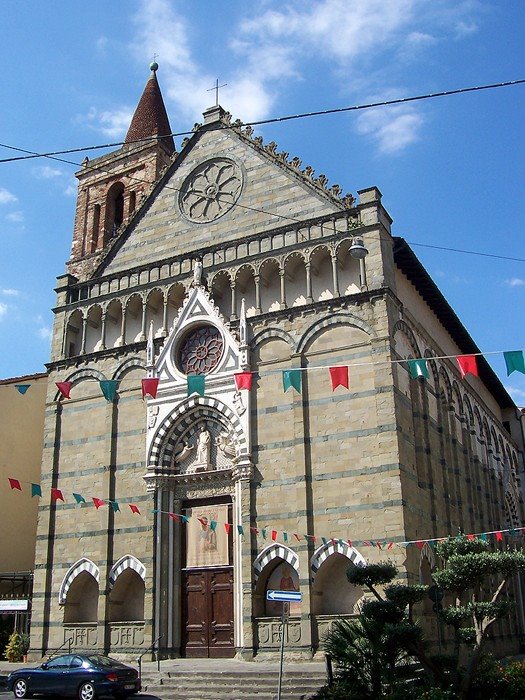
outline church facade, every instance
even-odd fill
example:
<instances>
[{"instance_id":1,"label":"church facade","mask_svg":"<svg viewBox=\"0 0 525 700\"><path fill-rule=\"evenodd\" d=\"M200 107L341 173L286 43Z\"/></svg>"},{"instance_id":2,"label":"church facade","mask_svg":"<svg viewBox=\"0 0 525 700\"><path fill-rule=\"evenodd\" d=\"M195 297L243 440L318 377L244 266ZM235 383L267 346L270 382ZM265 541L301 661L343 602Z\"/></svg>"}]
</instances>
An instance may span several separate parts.
<instances>
[{"instance_id":1,"label":"church facade","mask_svg":"<svg viewBox=\"0 0 525 700\"><path fill-rule=\"evenodd\" d=\"M58 283L48 390L41 485L54 495L40 504L31 634L33 655L68 647L134 657L155 645L164 656L252 657L278 653L281 605L267 598L270 589L301 592L301 601L291 603L285 648L309 659L336 618L354 614L364 593L345 581L349 564L392 559L406 581L429 583L435 559L429 540L459 532L490 532L521 525L523 439L515 405L442 295L405 242L391 234L391 219L375 186L342 197L341 188L263 140L216 104L176 151L154 66L121 149L82 164L71 257ZM495 635L513 641L524 628L519 588L517 618L499 626ZM475 354L478 372L462 377L454 357ZM408 360L423 359L429 375L413 379ZM157 379L156 390L143 398L143 379ZM70 382L69 400L56 389L56 382ZM428 627L436 632L434 616L425 608ZM101 393L102 386L116 388L115 395Z\"/></svg>"}]
</instances>

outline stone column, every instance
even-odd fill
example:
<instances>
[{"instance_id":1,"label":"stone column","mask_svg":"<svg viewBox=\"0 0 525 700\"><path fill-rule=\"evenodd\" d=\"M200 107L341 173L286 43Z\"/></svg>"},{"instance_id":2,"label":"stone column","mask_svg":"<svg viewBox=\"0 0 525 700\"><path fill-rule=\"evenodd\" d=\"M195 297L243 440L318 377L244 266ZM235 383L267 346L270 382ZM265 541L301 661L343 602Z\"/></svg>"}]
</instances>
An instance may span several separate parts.
<instances>
[{"instance_id":1,"label":"stone column","mask_svg":"<svg viewBox=\"0 0 525 700\"><path fill-rule=\"evenodd\" d=\"M142 319L141 328L140 341L145 341L146 339L146 320L147 304L143 299L142 302Z\"/></svg>"},{"instance_id":2,"label":"stone column","mask_svg":"<svg viewBox=\"0 0 525 700\"><path fill-rule=\"evenodd\" d=\"M126 306L122 306L121 332L120 336L115 343L115 347L120 347L125 344L126 322L126 314L127 310Z\"/></svg>"},{"instance_id":3,"label":"stone column","mask_svg":"<svg viewBox=\"0 0 525 700\"><path fill-rule=\"evenodd\" d=\"M86 351L86 338L87 332L86 334L87 326L87 317L83 316L82 319L81 343L81 347L80 354L84 355Z\"/></svg>"},{"instance_id":4,"label":"stone column","mask_svg":"<svg viewBox=\"0 0 525 700\"><path fill-rule=\"evenodd\" d=\"M256 313L258 314L262 313L260 298L260 275L255 275L254 277L255 289L255 299Z\"/></svg>"},{"instance_id":5,"label":"stone column","mask_svg":"<svg viewBox=\"0 0 525 700\"><path fill-rule=\"evenodd\" d=\"M165 295L163 301L163 323L162 328L160 332L163 336L166 336L168 332L168 297L169 296Z\"/></svg>"},{"instance_id":6,"label":"stone column","mask_svg":"<svg viewBox=\"0 0 525 700\"><path fill-rule=\"evenodd\" d=\"M332 252L331 255L332 270L333 278L333 285L334 297L340 297L338 278L337 265L337 256L335 252Z\"/></svg>"},{"instance_id":7,"label":"stone column","mask_svg":"<svg viewBox=\"0 0 525 700\"><path fill-rule=\"evenodd\" d=\"M308 303L313 303L312 291L311 274L311 265L310 261L305 263L306 277L306 295Z\"/></svg>"},{"instance_id":8,"label":"stone column","mask_svg":"<svg viewBox=\"0 0 525 700\"><path fill-rule=\"evenodd\" d=\"M106 321L107 315L106 311L102 311L101 324L101 341L100 350L105 350L106 348L106 342L105 344L106 336Z\"/></svg>"},{"instance_id":9,"label":"stone column","mask_svg":"<svg viewBox=\"0 0 525 700\"><path fill-rule=\"evenodd\" d=\"M360 285L361 291L365 291L369 288L367 286L366 267L365 260L366 259L362 258L359 260L360 272Z\"/></svg>"},{"instance_id":10,"label":"stone column","mask_svg":"<svg viewBox=\"0 0 525 700\"><path fill-rule=\"evenodd\" d=\"M234 280L230 282L231 292L231 312L230 319L234 321L237 317L236 310L236 287L235 280Z\"/></svg>"},{"instance_id":11,"label":"stone column","mask_svg":"<svg viewBox=\"0 0 525 700\"><path fill-rule=\"evenodd\" d=\"M235 489L233 501L234 553L234 635L237 658L248 660L253 658L254 650L252 596L253 587L252 578L251 533L250 529L251 501L251 479L253 472L253 466L248 457L237 460L232 476L235 481ZM237 526L242 524L244 531L244 536L238 535Z\"/></svg>"},{"instance_id":12,"label":"stone column","mask_svg":"<svg viewBox=\"0 0 525 700\"><path fill-rule=\"evenodd\" d=\"M280 306L281 310L286 308L286 304L285 281L285 273L284 269L279 271L280 279L280 295L281 297L280 302Z\"/></svg>"}]
</instances>

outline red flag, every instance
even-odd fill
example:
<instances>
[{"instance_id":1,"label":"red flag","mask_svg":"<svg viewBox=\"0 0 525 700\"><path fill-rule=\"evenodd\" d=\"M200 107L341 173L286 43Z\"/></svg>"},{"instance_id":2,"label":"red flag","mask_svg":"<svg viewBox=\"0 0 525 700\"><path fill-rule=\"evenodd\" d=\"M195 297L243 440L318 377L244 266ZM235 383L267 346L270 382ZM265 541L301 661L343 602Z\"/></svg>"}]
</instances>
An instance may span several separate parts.
<instances>
[{"instance_id":1,"label":"red flag","mask_svg":"<svg viewBox=\"0 0 525 700\"><path fill-rule=\"evenodd\" d=\"M467 534L467 539L469 540L473 540L475 539L475 535L473 534Z\"/></svg>"},{"instance_id":2,"label":"red flag","mask_svg":"<svg viewBox=\"0 0 525 700\"><path fill-rule=\"evenodd\" d=\"M22 491L22 488L19 480L14 478L8 478L9 483L12 490L18 490Z\"/></svg>"},{"instance_id":3,"label":"red flag","mask_svg":"<svg viewBox=\"0 0 525 700\"><path fill-rule=\"evenodd\" d=\"M258 535L259 531L256 527L250 527L250 530L256 535Z\"/></svg>"},{"instance_id":4,"label":"red flag","mask_svg":"<svg viewBox=\"0 0 525 700\"><path fill-rule=\"evenodd\" d=\"M347 542L350 547L354 546L352 544L352 540L348 539Z\"/></svg>"},{"instance_id":5,"label":"red flag","mask_svg":"<svg viewBox=\"0 0 525 700\"><path fill-rule=\"evenodd\" d=\"M388 545L387 549L391 550L393 547L393 542L389 542L391 543L388 543Z\"/></svg>"},{"instance_id":6,"label":"red flag","mask_svg":"<svg viewBox=\"0 0 525 700\"><path fill-rule=\"evenodd\" d=\"M499 531L495 533L496 540L498 541L502 541L503 539L503 535L501 531Z\"/></svg>"},{"instance_id":7,"label":"red flag","mask_svg":"<svg viewBox=\"0 0 525 700\"><path fill-rule=\"evenodd\" d=\"M61 490L56 488L51 488L51 497L52 503L56 503L59 499L60 500L64 502L64 498Z\"/></svg>"},{"instance_id":8,"label":"red flag","mask_svg":"<svg viewBox=\"0 0 525 700\"><path fill-rule=\"evenodd\" d=\"M275 530L271 530L271 539L274 541L276 541L277 537L277 531Z\"/></svg>"},{"instance_id":9,"label":"red flag","mask_svg":"<svg viewBox=\"0 0 525 700\"><path fill-rule=\"evenodd\" d=\"M422 541L416 541L416 544L420 550L423 548L424 544L424 542Z\"/></svg>"},{"instance_id":10,"label":"red flag","mask_svg":"<svg viewBox=\"0 0 525 700\"><path fill-rule=\"evenodd\" d=\"M159 378L143 378L141 384L142 382L142 399L146 399L144 398L149 394L152 398L156 398L157 391L159 382Z\"/></svg>"},{"instance_id":11,"label":"red flag","mask_svg":"<svg viewBox=\"0 0 525 700\"><path fill-rule=\"evenodd\" d=\"M97 510L102 506L105 505L105 501L101 499L94 497L92 499L95 506Z\"/></svg>"},{"instance_id":12,"label":"red flag","mask_svg":"<svg viewBox=\"0 0 525 700\"><path fill-rule=\"evenodd\" d=\"M463 378L469 373L475 376L479 376L478 371L476 357L475 355L462 355L456 357L457 362L459 367L462 378Z\"/></svg>"},{"instance_id":13,"label":"red flag","mask_svg":"<svg viewBox=\"0 0 525 700\"><path fill-rule=\"evenodd\" d=\"M234 378L237 390L243 389L252 390L252 378L253 376L251 372L243 372L239 373L234 373Z\"/></svg>"},{"instance_id":14,"label":"red flag","mask_svg":"<svg viewBox=\"0 0 525 700\"><path fill-rule=\"evenodd\" d=\"M229 523L224 523L224 527L227 534L229 534L231 529L231 524Z\"/></svg>"},{"instance_id":15,"label":"red flag","mask_svg":"<svg viewBox=\"0 0 525 700\"><path fill-rule=\"evenodd\" d=\"M208 528L208 521L206 517L197 517L197 519L201 525L204 531L205 530Z\"/></svg>"},{"instance_id":16,"label":"red flag","mask_svg":"<svg viewBox=\"0 0 525 700\"><path fill-rule=\"evenodd\" d=\"M296 540L300 542L301 541L299 535L297 533L293 533L295 538L296 538Z\"/></svg>"},{"instance_id":17,"label":"red flag","mask_svg":"<svg viewBox=\"0 0 525 700\"><path fill-rule=\"evenodd\" d=\"M65 382L56 382L56 385L59 391L64 398L69 399L70 397L70 393L72 386L72 382L67 381Z\"/></svg>"},{"instance_id":18,"label":"red flag","mask_svg":"<svg viewBox=\"0 0 525 700\"><path fill-rule=\"evenodd\" d=\"M136 514L140 514L140 510L139 509L136 505L132 504L129 504L129 506L131 510L131 512Z\"/></svg>"},{"instance_id":19,"label":"red flag","mask_svg":"<svg viewBox=\"0 0 525 700\"><path fill-rule=\"evenodd\" d=\"M338 386L342 386L348 389L349 387L348 370L348 366L337 366L335 367L329 367L329 371L331 379L332 386L332 390L335 390Z\"/></svg>"},{"instance_id":20,"label":"red flag","mask_svg":"<svg viewBox=\"0 0 525 700\"><path fill-rule=\"evenodd\" d=\"M180 522L180 518L179 515L175 514L176 513L169 512L169 514L168 514L171 519L175 521Z\"/></svg>"}]
</instances>

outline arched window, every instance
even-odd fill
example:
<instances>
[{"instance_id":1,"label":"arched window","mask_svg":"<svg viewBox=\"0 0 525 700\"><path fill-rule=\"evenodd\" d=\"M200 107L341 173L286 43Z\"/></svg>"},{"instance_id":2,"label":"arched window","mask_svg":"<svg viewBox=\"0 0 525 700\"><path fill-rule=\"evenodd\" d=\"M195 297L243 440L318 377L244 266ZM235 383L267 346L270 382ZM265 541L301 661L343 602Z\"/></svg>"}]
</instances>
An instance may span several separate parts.
<instances>
[{"instance_id":1,"label":"arched window","mask_svg":"<svg viewBox=\"0 0 525 700\"><path fill-rule=\"evenodd\" d=\"M332 615L351 614L356 611L356 605L363 595L362 589L349 583L346 574L347 569L353 564L358 566L363 564L364 560L357 550L342 541L332 541L318 548L311 560L311 572L313 581L312 590L312 614L317 615Z\"/></svg>"},{"instance_id":2,"label":"arched window","mask_svg":"<svg viewBox=\"0 0 525 700\"><path fill-rule=\"evenodd\" d=\"M282 612L282 604L266 600L266 591L271 590L299 591L299 562L296 552L283 545L277 543L268 547L256 558L254 565L256 580L255 597L255 617L267 617L280 616ZM301 603L290 603L290 615L301 615Z\"/></svg>"},{"instance_id":3,"label":"arched window","mask_svg":"<svg viewBox=\"0 0 525 700\"><path fill-rule=\"evenodd\" d=\"M98 616L99 576L99 569L93 562L87 559L82 559L70 568L63 580L59 593L59 602L64 605L64 623L97 622Z\"/></svg>"},{"instance_id":4,"label":"arched window","mask_svg":"<svg viewBox=\"0 0 525 700\"><path fill-rule=\"evenodd\" d=\"M116 579L114 585L109 594L109 616L111 622L135 622L144 620L144 604L145 586L142 577L134 570L130 568L126 568Z\"/></svg>"},{"instance_id":5,"label":"arched window","mask_svg":"<svg viewBox=\"0 0 525 700\"><path fill-rule=\"evenodd\" d=\"M117 230L124 220L124 186L121 182L117 182L110 187L107 194L106 207L106 211L104 239L104 246L108 243L111 238L115 236Z\"/></svg>"}]
</instances>

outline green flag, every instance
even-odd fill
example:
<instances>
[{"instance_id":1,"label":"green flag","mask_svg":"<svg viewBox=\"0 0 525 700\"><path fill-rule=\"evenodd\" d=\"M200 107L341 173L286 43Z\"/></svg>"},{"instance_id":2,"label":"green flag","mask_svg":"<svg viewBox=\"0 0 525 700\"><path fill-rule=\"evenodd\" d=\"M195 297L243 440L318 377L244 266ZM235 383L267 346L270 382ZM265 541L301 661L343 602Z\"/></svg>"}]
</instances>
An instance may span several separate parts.
<instances>
[{"instance_id":1,"label":"green flag","mask_svg":"<svg viewBox=\"0 0 525 700\"><path fill-rule=\"evenodd\" d=\"M427 361L424 359L414 359L412 360L407 360L407 362L411 378L415 379L420 378L428 379L429 375L427 365Z\"/></svg>"},{"instance_id":2,"label":"green flag","mask_svg":"<svg viewBox=\"0 0 525 700\"><path fill-rule=\"evenodd\" d=\"M41 488L39 484L32 483L31 486L31 497L38 496L42 497L42 493Z\"/></svg>"},{"instance_id":3,"label":"green flag","mask_svg":"<svg viewBox=\"0 0 525 700\"><path fill-rule=\"evenodd\" d=\"M285 393L291 386L299 393L301 393L301 370L294 369L296 370L285 370L282 372L283 378L283 386Z\"/></svg>"},{"instance_id":4,"label":"green flag","mask_svg":"<svg viewBox=\"0 0 525 700\"><path fill-rule=\"evenodd\" d=\"M102 392L107 401L110 402L114 401L118 384L118 381L114 380L101 380L99 383Z\"/></svg>"},{"instance_id":5,"label":"green flag","mask_svg":"<svg viewBox=\"0 0 525 700\"><path fill-rule=\"evenodd\" d=\"M74 497L77 504L86 502L84 497L82 495L75 493L73 493L73 497Z\"/></svg>"},{"instance_id":6,"label":"green flag","mask_svg":"<svg viewBox=\"0 0 525 700\"><path fill-rule=\"evenodd\" d=\"M120 512L120 510L118 502L114 501L110 501L110 502L113 512Z\"/></svg>"},{"instance_id":7,"label":"green flag","mask_svg":"<svg viewBox=\"0 0 525 700\"><path fill-rule=\"evenodd\" d=\"M201 397L205 395L205 375L188 375L187 378L187 395L189 396L194 393L198 393Z\"/></svg>"},{"instance_id":8,"label":"green flag","mask_svg":"<svg viewBox=\"0 0 525 700\"><path fill-rule=\"evenodd\" d=\"M522 351L509 351L503 353L506 365L507 371L507 376L509 376L512 372L517 371L525 374L525 363L524 356Z\"/></svg>"}]
</instances>

